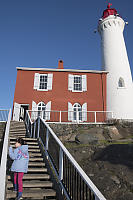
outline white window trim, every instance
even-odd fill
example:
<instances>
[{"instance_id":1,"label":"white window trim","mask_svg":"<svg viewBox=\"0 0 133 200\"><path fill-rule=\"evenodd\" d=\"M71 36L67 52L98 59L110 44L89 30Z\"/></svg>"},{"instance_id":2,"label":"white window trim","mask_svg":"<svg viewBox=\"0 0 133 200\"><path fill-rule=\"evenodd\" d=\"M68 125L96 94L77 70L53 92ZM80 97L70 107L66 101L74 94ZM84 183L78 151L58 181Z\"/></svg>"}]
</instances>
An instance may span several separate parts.
<instances>
[{"instance_id":1,"label":"white window trim","mask_svg":"<svg viewBox=\"0 0 133 200\"><path fill-rule=\"evenodd\" d=\"M34 77L34 89L38 91L49 91L49 90L52 90L52 85L53 85L53 74L50 74L48 73L48 74L42 74L42 73L39 74L39 73L35 73L35 74L38 74L38 76L39 78L38 78L38 89L37 86L35 86L35 77ZM39 87L40 87L40 76L43 75L43 76L47 76L47 89L40 89ZM51 89L48 88L49 87L48 85L49 84L49 78L52 78L51 83L52 84L51 86ZM50 77L49 76L50 76ZM36 88L35 87L36 87Z\"/></svg>"},{"instance_id":2,"label":"white window trim","mask_svg":"<svg viewBox=\"0 0 133 200\"><path fill-rule=\"evenodd\" d=\"M73 109L73 113L74 115L74 107L76 104L80 105L81 111L82 114L82 108L81 104L80 104L76 102L77 103L74 103L72 107ZM74 120L74 116L73 115L72 121L73 122L78 122L76 121L80 122L84 122L83 121L78 119L79 120L75 119L77 120ZM79 110L78 112L80 112ZM78 108L78 107L77 106L77 108ZM76 117L77 119L77 116Z\"/></svg>"},{"instance_id":3,"label":"white window trim","mask_svg":"<svg viewBox=\"0 0 133 200\"><path fill-rule=\"evenodd\" d=\"M76 121L81 122L87 121L87 103L85 102L82 106L79 102L78 104L77 102L72 105L69 101L68 104L68 121L74 122L78 122ZM74 115L73 117L74 111L74 105L77 104L81 106L82 118L82 120L76 120L78 119L74 120Z\"/></svg>"},{"instance_id":4,"label":"white window trim","mask_svg":"<svg viewBox=\"0 0 133 200\"><path fill-rule=\"evenodd\" d=\"M72 89L73 87L72 92L83 92L83 87L82 90L74 90L74 77L81 77L81 88L82 86L82 75L73 75L73 85Z\"/></svg>"},{"instance_id":5,"label":"white window trim","mask_svg":"<svg viewBox=\"0 0 133 200\"><path fill-rule=\"evenodd\" d=\"M78 92L76 93L86 92L87 90L87 76L85 75L81 75L69 74L68 77L68 90L72 92ZM82 84L82 90L74 90L74 77L81 77L82 79L81 86ZM84 83L83 85L83 81L85 81ZM84 86L85 84L85 88Z\"/></svg>"},{"instance_id":6,"label":"white window trim","mask_svg":"<svg viewBox=\"0 0 133 200\"><path fill-rule=\"evenodd\" d=\"M37 89L37 91L48 91L48 89Z\"/></svg>"},{"instance_id":7,"label":"white window trim","mask_svg":"<svg viewBox=\"0 0 133 200\"><path fill-rule=\"evenodd\" d=\"M125 87L117 87L117 89L128 89Z\"/></svg>"},{"instance_id":8,"label":"white window trim","mask_svg":"<svg viewBox=\"0 0 133 200\"><path fill-rule=\"evenodd\" d=\"M43 76L47 76L47 88L48 88L48 74L39 74L39 88L40 86L40 76L42 75ZM42 89L38 88L38 91L48 91L48 89L46 89Z\"/></svg>"},{"instance_id":9,"label":"white window trim","mask_svg":"<svg viewBox=\"0 0 133 200\"><path fill-rule=\"evenodd\" d=\"M45 106L45 110L46 108L46 104L45 103L41 101L41 103L40 101L37 105L37 109L39 112L38 107L40 107L39 104L43 103ZM42 110L41 109L41 111L42 111Z\"/></svg>"}]
</instances>

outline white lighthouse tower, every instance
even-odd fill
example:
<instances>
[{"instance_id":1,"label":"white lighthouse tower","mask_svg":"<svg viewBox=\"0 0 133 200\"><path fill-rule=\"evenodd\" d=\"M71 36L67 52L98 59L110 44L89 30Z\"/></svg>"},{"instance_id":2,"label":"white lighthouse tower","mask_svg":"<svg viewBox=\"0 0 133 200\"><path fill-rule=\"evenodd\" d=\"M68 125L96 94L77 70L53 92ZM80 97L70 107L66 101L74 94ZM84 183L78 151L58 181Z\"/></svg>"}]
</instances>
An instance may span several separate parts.
<instances>
[{"instance_id":1,"label":"white lighthouse tower","mask_svg":"<svg viewBox=\"0 0 133 200\"><path fill-rule=\"evenodd\" d=\"M111 4L108 4L107 8L108 9L104 10L103 15L101 19L99 19L98 30L101 36L102 58L102 64L103 70L105 70L109 72L107 76L107 111L113 111L114 115L114 118L119 119L129 120L133 120L133 88L132 77L129 63L125 44L123 34L123 32L125 24L124 20L122 19L114 8L110 8Z\"/></svg>"}]
</instances>

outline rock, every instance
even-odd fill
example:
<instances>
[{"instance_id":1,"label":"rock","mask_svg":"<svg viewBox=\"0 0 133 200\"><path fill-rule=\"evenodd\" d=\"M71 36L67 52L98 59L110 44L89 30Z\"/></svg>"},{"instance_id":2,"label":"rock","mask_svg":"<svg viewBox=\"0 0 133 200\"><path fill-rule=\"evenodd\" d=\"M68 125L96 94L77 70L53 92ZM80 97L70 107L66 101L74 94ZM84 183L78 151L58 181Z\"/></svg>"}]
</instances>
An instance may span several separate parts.
<instances>
[{"instance_id":1,"label":"rock","mask_svg":"<svg viewBox=\"0 0 133 200\"><path fill-rule=\"evenodd\" d=\"M109 128L109 134L111 138L112 139L117 140L122 138L122 137L119 133L118 129L114 126L113 126Z\"/></svg>"},{"instance_id":2,"label":"rock","mask_svg":"<svg viewBox=\"0 0 133 200\"><path fill-rule=\"evenodd\" d=\"M106 139L108 140L112 139L110 140L118 140L122 138L122 137L118 130L115 126L107 126L106 128L105 126L103 133Z\"/></svg>"},{"instance_id":3,"label":"rock","mask_svg":"<svg viewBox=\"0 0 133 200\"><path fill-rule=\"evenodd\" d=\"M120 184L120 181L117 176L113 175L115 176L111 176L111 178L116 184Z\"/></svg>"},{"instance_id":4,"label":"rock","mask_svg":"<svg viewBox=\"0 0 133 200\"><path fill-rule=\"evenodd\" d=\"M75 141L78 143L83 144L93 144L93 145L98 143L98 138L96 136L86 133L84 134L79 134L75 137Z\"/></svg>"},{"instance_id":5,"label":"rock","mask_svg":"<svg viewBox=\"0 0 133 200\"><path fill-rule=\"evenodd\" d=\"M88 173L89 177L93 177L95 175L93 174L89 174Z\"/></svg>"}]
</instances>

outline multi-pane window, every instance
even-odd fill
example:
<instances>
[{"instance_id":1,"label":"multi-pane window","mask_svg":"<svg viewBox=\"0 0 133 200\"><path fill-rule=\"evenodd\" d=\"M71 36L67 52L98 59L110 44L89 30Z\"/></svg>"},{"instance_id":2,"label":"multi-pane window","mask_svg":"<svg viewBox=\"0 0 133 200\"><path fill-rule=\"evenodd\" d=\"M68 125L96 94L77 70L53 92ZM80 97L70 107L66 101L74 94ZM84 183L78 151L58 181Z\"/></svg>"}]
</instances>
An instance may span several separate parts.
<instances>
[{"instance_id":1,"label":"multi-pane window","mask_svg":"<svg viewBox=\"0 0 133 200\"><path fill-rule=\"evenodd\" d=\"M74 91L82 91L82 76L74 76Z\"/></svg>"},{"instance_id":2,"label":"multi-pane window","mask_svg":"<svg viewBox=\"0 0 133 200\"><path fill-rule=\"evenodd\" d=\"M46 105L42 102L41 101L38 105L38 116L43 117L41 118L45 119L45 115Z\"/></svg>"},{"instance_id":3,"label":"multi-pane window","mask_svg":"<svg viewBox=\"0 0 133 200\"><path fill-rule=\"evenodd\" d=\"M68 90L74 92L83 92L87 91L87 75L74 75L76 74L72 75L74 74L69 74L68 77Z\"/></svg>"},{"instance_id":4,"label":"multi-pane window","mask_svg":"<svg viewBox=\"0 0 133 200\"><path fill-rule=\"evenodd\" d=\"M82 121L82 108L80 104L76 103L75 103L73 107L73 120L76 121Z\"/></svg>"},{"instance_id":5,"label":"multi-pane window","mask_svg":"<svg viewBox=\"0 0 133 200\"><path fill-rule=\"evenodd\" d=\"M40 73L40 80L39 89L45 90L46 88L47 90L48 77L47 75L41 75Z\"/></svg>"}]
</instances>

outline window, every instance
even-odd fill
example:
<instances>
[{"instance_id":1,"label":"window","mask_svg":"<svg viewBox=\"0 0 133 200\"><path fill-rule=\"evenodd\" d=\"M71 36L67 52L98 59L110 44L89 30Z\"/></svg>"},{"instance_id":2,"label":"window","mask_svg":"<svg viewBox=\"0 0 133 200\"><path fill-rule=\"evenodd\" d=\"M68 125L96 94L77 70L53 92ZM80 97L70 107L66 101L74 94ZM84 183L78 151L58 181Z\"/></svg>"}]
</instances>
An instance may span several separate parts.
<instances>
[{"instance_id":1,"label":"window","mask_svg":"<svg viewBox=\"0 0 133 200\"><path fill-rule=\"evenodd\" d=\"M69 101L68 103L68 121L80 122L87 121L87 103L85 103L82 105L81 105L78 103L73 104L73 106Z\"/></svg>"},{"instance_id":2,"label":"window","mask_svg":"<svg viewBox=\"0 0 133 200\"><path fill-rule=\"evenodd\" d=\"M72 91L73 92L80 92L87 91L87 79L86 75L75 75L69 74L68 77L68 90Z\"/></svg>"},{"instance_id":3,"label":"window","mask_svg":"<svg viewBox=\"0 0 133 200\"><path fill-rule=\"evenodd\" d=\"M42 102L40 102L37 107L38 107L38 112L39 110L38 115L38 116L43 117L41 118L45 119L45 115L46 105Z\"/></svg>"},{"instance_id":4,"label":"window","mask_svg":"<svg viewBox=\"0 0 133 200\"><path fill-rule=\"evenodd\" d=\"M120 88L125 87L124 79L121 77L120 76L118 83L118 87Z\"/></svg>"},{"instance_id":5,"label":"window","mask_svg":"<svg viewBox=\"0 0 133 200\"><path fill-rule=\"evenodd\" d=\"M82 76L74 76L74 90L77 91L82 91Z\"/></svg>"},{"instance_id":6,"label":"window","mask_svg":"<svg viewBox=\"0 0 133 200\"><path fill-rule=\"evenodd\" d=\"M47 89L47 85L48 77L47 75L41 75L40 73L40 80L39 89L47 90L45 89Z\"/></svg>"},{"instance_id":7,"label":"window","mask_svg":"<svg viewBox=\"0 0 133 200\"><path fill-rule=\"evenodd\" d=\"M76 103L75 103L73 107L73 120L76 121L82 121L82 108L80 104Z\"/></svg>"},{"instance_id":8,"label":"window","mask_svg":"<svg viewBox=\"0 0 133 200\"><path fill-rule=\"evenodd\" d=\"M53 75L54 74L43 74L35 73L34 80L34 88L35 90L44 91L52 90Z\"/></svg>"},{"instance_id":9,"label":"window","mask_svg":"<svg viewBox=\"0 0 133 200\"><path fill-rule=\"evenodd\" d=\"M51 106L51 101L47 102L47 104L43 103L45 102L39 102L37 105L35 101L32 101L32 115L31 116L33 120L36 120L38 116L39 116L44 119L46 120L50 120Z\"/></svg>"}]
</instances>

